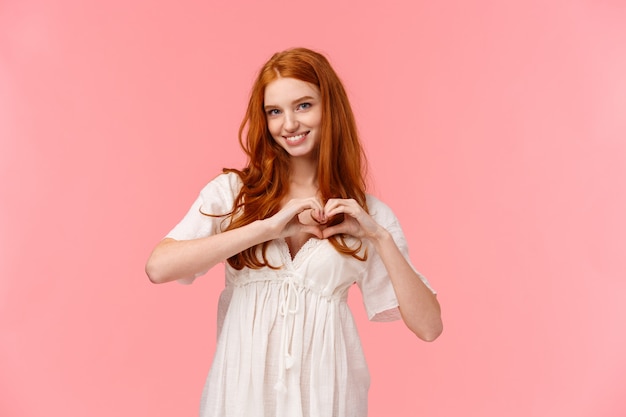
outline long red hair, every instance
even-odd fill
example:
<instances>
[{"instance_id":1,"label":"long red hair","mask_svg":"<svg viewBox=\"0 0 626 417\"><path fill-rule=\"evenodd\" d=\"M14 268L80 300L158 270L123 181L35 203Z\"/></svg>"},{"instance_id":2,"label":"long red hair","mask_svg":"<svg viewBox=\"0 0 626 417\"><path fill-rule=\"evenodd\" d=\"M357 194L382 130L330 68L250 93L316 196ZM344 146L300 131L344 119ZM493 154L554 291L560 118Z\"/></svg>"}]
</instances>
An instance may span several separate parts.
<instances>
[{"instance_id":1,"label":"long red hair","mask_svg":"<svg viewBox=\"0 0 626 417\"><path fill-rule=\"evenodd\" d=\"M264 107L265 87L279 77L294 78L315 85L320 91L322 109L321 138L318 153L318 166L317 170L319 193L323 205L329 198L352 198L367 210L365 192L365 156L361 147L354 117L346 92L339 78L326 58L317 52L303 48L295 48L274 54L261 69L253 86L247 110L239 130L239 141L248 158L247 166L242 170L224 168L224 172L236 172L241 178L243 186L236 199L230 217L230 222L226 230L233 229L270 217L279 211L281 202L288 191L290 169L289 154L275 142L268 129ZM268 241L240 252L228 259L229 264L236 269L248 268L272 267L265 258ZM367 254L359 255L361 244L351 248L346 242L345 236L337 235L328 239L339 252L362 260L366 259ZM262 260L257 255L258 245L261 249Z\"/></svg>"}]
</instances>

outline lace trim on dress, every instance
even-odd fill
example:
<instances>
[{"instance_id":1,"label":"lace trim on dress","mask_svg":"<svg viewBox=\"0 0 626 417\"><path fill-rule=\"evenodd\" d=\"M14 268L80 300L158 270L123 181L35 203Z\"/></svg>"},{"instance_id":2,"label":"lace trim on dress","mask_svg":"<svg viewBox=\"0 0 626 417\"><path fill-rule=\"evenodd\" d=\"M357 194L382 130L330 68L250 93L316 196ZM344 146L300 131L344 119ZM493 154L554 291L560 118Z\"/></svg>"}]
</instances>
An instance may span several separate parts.
<instances>
[{"instance_id":1,"label":"lace trim on dress","mask_svg":"<svg viewBox=\"0 0 626 417\"><path fill-rule=\"evenodd\" d=\"M296 269L302 264L303 260L309 257L309 254L323 241L315 237L311 237L305 242L295 254L296 255L292 254L287 243L284 239L280 239L280 243L279 246L284 257L288 259Z\"/></svg>"}]
</instances>

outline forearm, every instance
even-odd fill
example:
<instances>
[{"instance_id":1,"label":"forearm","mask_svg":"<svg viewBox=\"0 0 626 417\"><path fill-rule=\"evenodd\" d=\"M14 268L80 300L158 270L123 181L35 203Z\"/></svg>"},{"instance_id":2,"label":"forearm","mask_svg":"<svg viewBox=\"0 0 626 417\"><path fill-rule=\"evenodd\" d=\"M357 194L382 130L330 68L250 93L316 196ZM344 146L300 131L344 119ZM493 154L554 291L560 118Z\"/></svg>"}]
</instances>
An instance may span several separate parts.
<instances>
[{"instance_id":1,"label":"forearm","mask_svg":"<svg viewBox=\"0 0 626 417\"><path fill-rule=\"evenodd\" d=\"M443 330L440 306L435 295L423 282L404 257L388 232L381 227L372 240L377 251L383 261L389 275L397 297L402 317L407 327L421 339L431 341L437 338Z\"/></svg>"},{"instance_id":2,"label":"forearm","mask_svg":"<svg viewBox=\"0 0 626 417\"><path fill-rule=\"evenodd\" d=\"M163 283L175 280L194 277L209 270L218 263L248 248L273 238L267 223L263 221L257 221L245 226L199 239L180 241L168 238L164 239L155 247L146 264L146 272L150 280L154 283Z\"/></svg>"}]
</instances>

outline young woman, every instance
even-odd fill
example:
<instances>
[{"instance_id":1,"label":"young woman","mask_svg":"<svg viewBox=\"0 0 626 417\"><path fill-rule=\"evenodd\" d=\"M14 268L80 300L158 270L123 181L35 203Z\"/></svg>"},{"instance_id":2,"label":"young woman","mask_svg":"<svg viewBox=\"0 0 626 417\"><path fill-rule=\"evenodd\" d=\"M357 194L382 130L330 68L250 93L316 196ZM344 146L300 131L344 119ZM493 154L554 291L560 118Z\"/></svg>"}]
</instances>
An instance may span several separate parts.
<instances>
[{"instance_id":1,"label":"young woman","mask_svg":"<svg viewBox=\"0 0 626 417\"><path fill-rule=\"evenodd\" d=\"M411 266L403 233L394 214L383 202L366 193L363 172L364 159L349 101L339 79L324 55L300 47L275 54L262 68L253 87L248 108L239 132L240 142L249 159L243 170L227 169L206 185L182 221L156 246L147 263L146 272L153 283L175 281L189 282L226 259L226 285L218 304L218 337L216 351L201 402L201 416L222 417L366 417L369 376L355 324L346 302L348 290L355 282L360 288L369 319L380 321L402 318L409 329L426 342L436 339L442 331L440 306L427 281Z\"/></svg>"}]
</instances>

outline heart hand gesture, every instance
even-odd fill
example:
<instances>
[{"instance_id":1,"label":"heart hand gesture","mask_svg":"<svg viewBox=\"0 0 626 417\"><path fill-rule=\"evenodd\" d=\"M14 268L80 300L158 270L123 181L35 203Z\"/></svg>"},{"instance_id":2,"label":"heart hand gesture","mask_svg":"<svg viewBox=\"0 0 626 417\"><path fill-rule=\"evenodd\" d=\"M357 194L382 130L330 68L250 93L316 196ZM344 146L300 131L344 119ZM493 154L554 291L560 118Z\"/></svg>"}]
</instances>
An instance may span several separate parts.
<instances>
[{"instance_id":1,"label":"heart hand gesture","mask_svg":"<svg viewBox=\"0 0 626 417\"><path fill-rule=\"evenodd\" d=\"M343 221L335 225L327 227L323 229L323 237L326 238L338 234L346 234L358 238L374 238L381 230L381 226L353 199L329 199L324 208L324 214L326 219L331 219L338 215L343 214Z\"/></svg>"},{"instance_id":2,"label":"heart hand gesture","mask_svg":"<svg viewBox=\"0 0 626 417\"><path fill-rule=\"evenodd\" d=\"M302 232L311 234L320 239L324 238L320 224L324 221L323 208L318 199L314 197L301 199L291 199L281 208L279 212L267 219L272 226L273 234L280 238L286 238Z\"/></svg>"}]
</instances>

